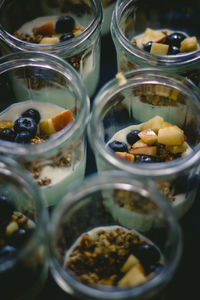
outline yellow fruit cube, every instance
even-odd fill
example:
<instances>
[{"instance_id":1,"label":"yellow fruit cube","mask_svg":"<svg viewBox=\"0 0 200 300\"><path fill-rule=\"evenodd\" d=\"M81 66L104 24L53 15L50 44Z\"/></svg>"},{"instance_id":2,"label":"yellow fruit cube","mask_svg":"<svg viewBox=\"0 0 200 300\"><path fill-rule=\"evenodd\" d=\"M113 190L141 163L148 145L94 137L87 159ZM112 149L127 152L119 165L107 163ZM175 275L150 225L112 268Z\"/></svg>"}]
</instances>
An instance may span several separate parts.
<instances>
[{"instance_id":1,"label":"yellow fruit cube","mask_svg":"<svg viewBox=\"0 0 200 300\"><path fill-rule=\"evenodd\" d=\"M181 153L185 152L187 149L187 144L185 143L181 144L183 145L177 146L167 146L166 149L170 152L174 154Z\"/></svg>"},{"instance_id":2,"label":"yellow fruit cube","mask_svg":"<svg viewBox=\"0 0 200 300\"><path fill-rule=\"evenodd\" d=\"M169 146L179 146L183 144L184 140L184 134L183 130L179 128L180 127L173 125L175 126L164 127L166 128L160 128L158 132L158 143L160 143Z\"/></svg>"},{"instance_id":3,"label":"yellow fruit cube","mask_svg":"<svg viewBox=\"0 0 200 300\"><path fill-rule=\"evenodd\" d=\"M118 283L118 286L135 286L146 282L147 281L143 268L141 264L136 264L126 273Z\"/></svg>"},{"instance_id":4,"label":"yellow fruit cube","mask_svg":"<svg viewBox=\"0 0 200 300\"><path fill-rule=\"evenodd\" d=\"M194 37L190 37L186 38L181 42L180 49L181 52L191 52L197 50L198 46L197 39L194 35Z\"/></svg>"},{"instance_id":5,"label":"yellow fruit cube","mask_svg":"<svg viewBox=\"0 0 200 300\"><path fill-rule=\"evenodd\" d=\"M151 119L146 122L145 122L140 126L140 130L149 129L153 130L156 133L158 133L158 130L162 127L164 120L163 118L159 116L155 116L155 117Z\"/></svg>"},{"instance_id":6,"label":"yellow fruit cube","mask_svg":"<svg viewBox=\"0 0 200 300\"><path fill-rule=\"evenodd\" d=\"M168 53L169 45L165 44L157 43L152 43L150 51L150 53L160 55L166 55Z\"/></svg>"},{"instance_id":7,"label":"yellow fruit cube","mask_svg":"<svg viewBox=\"0 0 200 300\"><path fill-rule=\"evenodd\" d=\"M139 263L139 261L137 257L132 254L130 255L129 256L123 265L121 269L121 272L125 273L129 271L133 266Z\"/></svg>"},{"instance_id":8,"label":"yellow fruit cube","mask_svg":"<svg viewBox=\"0 0 200 300\"><path fill-rule=\"evenodd\" d=\"M157 142L157 136L155 132L153 130L149 129L144 129L146 130L142 130L138 135L144 143L149 144L147 145L155 144L153 143Z\"/></svg>"}]
</instances>

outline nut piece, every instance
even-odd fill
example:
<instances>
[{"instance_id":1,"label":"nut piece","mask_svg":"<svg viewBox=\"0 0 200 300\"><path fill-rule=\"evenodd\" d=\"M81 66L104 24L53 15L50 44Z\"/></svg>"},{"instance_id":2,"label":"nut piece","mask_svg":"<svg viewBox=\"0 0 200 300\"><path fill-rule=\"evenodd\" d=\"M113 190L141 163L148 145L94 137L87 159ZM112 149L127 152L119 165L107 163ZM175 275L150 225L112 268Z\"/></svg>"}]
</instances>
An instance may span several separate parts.
<instances>
[{"instance_id":1,"label":"nut piece","mask_svg":"<svg viewBox=\"0 0 200 300\"><path fill-rule=\"evenodd\" d=\"M169 45L160 43L152 43L150 53L160 55L166 55L168 53Z\"/></svg>"},{"instance_id":2,"label":"nut piece","mask_svg":"<svg viewBox=\"0 0 200 300\"><path fill-rule=\"evenodd\" d=\"M183 52L191 52L197 50L198 46L197 39L194 35L194 37L190 37L186 38L181 42L180 51Z\"/></svg>"}]
</instances>

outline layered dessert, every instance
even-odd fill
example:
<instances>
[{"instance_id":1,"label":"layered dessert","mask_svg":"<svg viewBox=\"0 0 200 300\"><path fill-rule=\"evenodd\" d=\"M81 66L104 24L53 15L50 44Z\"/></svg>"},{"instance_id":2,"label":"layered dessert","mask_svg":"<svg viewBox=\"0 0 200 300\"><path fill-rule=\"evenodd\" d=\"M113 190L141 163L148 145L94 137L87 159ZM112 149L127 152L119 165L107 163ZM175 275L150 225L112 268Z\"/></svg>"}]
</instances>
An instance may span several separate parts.
<instances>
[{"instance_id":1,"label":"layered dessert","mask_svg":"<svg viewBox=\"0 0 200 300\"><path fill-rule=\"evenodd\" d=\"M15 143L16 149L19 143L25 145L31 144L37 147L37 144L41 144L48 140L49 142L56 133L61 133L63 128L67 126L71 126L74 121L72 111L68 109L65 109L52 103L29 100L24 102L17 103L12 105L0 113L0 139L9 142ZM68 184L77 178L83 177L85 169L85 157L83 157L84 150L81 141L75 141L71 146L67 146L60 147L56 146L56 140L54 140L55 146L54 154L50 155L48 153L46 158L37 156L39 157L31 161L21 158L20 162L32 175L40 187L49 205L52 205L62 194L67 184Z\"/></svg>"},{"instance_id":2,"label":"layered dessert","mask_svg":"<svg viewBox=\"0 0 200 300\"><path fill-rule=\"evenodd\" d=\"M60 47L62 47L64 42L72 40L83 32L85 28L77 22L74 16L70 15L51 15L47 16L42 16L25 23L15 32L14 31L14 36L19 39L26 42L35 44L48 45L59 44ZM95 88L98 81L99 73L99 63L97 58L98 48L97 50L98 44L92 45L88 48L78 53L73 56L67 53L67 46L65 54L65 47L61 54L62 58L64 58L78 71L82 78L88 90L88 94L91 96L93 93Z\"/></svg>"},{"instance_id":3,"label":"layered dessert","mask_svg":"<svg viewBox=\"0 0 200 300\"><path fill-rule=\"evenodd\" d=\"M144 284L160 273L164 265L164 259L159 249L148 239L136 231L126 229L120 226L106 226L102 227L96 227L89 231L82 234L65 254L64 265L66 269L72 272L77 278L80 281L87 285L91 285L95 287L99 286L117 286L121 288L132 287Z\"/></svg>"},{"instance_id":4,"label":"layered dessert","mask_svg":"<svg viewBox=\"0 0 200 300\"><path fill-rule=\"evenodd\" d=\"M183 130L177 126L165 121L162 117L157 116L141 124L129 126L115 133L112 138L108 141L107 145L114 155L121 159L125 160L130 163L139 165L140 164L158 163L162 162L166 163L189 155L192 151L191 147L188 145L186 137ZM147 215L141 210L137 212L134 199L130 198L128 202L124 203L119 203L115 201L116 197L105 197L105 205L119 221L119 217L123 225L129 227L136 223L138 229L143 230L147 227L151 226L152 220L151 216ZM185 193L186 185L184 184L181 189L176 179L169 182L161 178L156 180L157 183L166 197L170 202L177 217L181 217L188 209L191 205L193 199L188 199ZM183 182L186 180L185 177Z\"/></svg>"}]
</instances>

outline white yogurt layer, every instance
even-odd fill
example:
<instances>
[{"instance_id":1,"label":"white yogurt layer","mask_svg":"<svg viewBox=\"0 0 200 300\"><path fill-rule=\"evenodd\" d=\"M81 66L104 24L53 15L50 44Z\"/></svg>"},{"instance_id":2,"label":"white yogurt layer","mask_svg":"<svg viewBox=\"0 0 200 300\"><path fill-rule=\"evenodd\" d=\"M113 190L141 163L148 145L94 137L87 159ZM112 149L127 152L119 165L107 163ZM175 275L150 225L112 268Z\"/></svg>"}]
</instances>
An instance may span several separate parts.
<instances>
[{"instance_id":1,"label":"white yogurt layer","mask_svg":"<svg viewBox=\"0 0 200 300\"><path fill-rule=\"evenodd\" d=\"M87 88L89 97L90 96L92 96L96 88L99 78L99 60L100 50L97 42L93 47L93 48L88 50L92 52L87 55L87 50L85 50L85 52L82 56L80 60L80 68L79 72ZM23 24L17 31L18 33L32 35L33 33L33 28L38 27L48 22L53 22L54 26L60 15L48 15L50 16L45 16L39 17ZM55 36L59 37L63 34L56 34ZM66 58L64 54L62 54L62 58ZM56 48L56 44L52 44L55 46ZM42 89L42 91L44 90L46 89Z\"/></svg>"},{"instance_id":2,"label":"white yogurt layer","mask_svg":"<svg viewBox=\"0 0 200 300\"><path fill-rule=\"evenodd\" d=\"M105 198L104 203L107 208L111 213L115 219L119 221L122 225L128 228L136 228L137 230L144 231L151 228L154 220L154 216L149 214L149 215L134 212L125 208L120 207L115 203L111 197L105 193L104 196ZM172 203L172 207L175 214L177 218L181 218L187 211L191 206L194 200L194 197L188 198L184 193L175 195L175 199ZM112 137L107 143L106 145L115 140L122 142L124 142L128 144L126 140L126 135L131 131L136 129L140 129L141 124L129 126L115 133ZM182 157L185 157L192 153L191 147L187 143L187 149L182 155Z\"/></svg>"},{"instance_id":3,"label":"white yogurt layer","mask_svg":"<svg viewBox=\"0 0 200 300\"><path fill-rule=\"evenodd\" d=\"M81 157L79 161L74 162L73 157L73 152L70 166L61 167L55 166L51 166L51 160L49 165L45 165L40 174L39 179L43 179L41 178L48 177L52 182L47 186L41 186L41 190L45 197L47 201L48 205L53 205L63 194L63 193L67 188L69 183L79 178L83 178L85 170L85 158ZM39 102L31 100L28 101L20 102L12 105L0 113L0 120L5 120L14 121L21 116L24 111L30 108L34 108L38 110L41 116L41 121L55 116L66 109L51 103L43 102ZM34 146L37 147L37 145Z\"/></svg>"}]
</instances>

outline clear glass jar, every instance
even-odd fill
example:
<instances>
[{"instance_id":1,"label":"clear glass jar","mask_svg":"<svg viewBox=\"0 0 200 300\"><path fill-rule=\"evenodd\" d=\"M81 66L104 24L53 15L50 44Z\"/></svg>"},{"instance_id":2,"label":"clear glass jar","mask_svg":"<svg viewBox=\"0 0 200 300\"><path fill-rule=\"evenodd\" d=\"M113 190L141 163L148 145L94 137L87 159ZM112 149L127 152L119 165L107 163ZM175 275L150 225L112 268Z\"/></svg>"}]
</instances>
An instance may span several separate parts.
<instances>
[{"instance_id":1,"label":"clear glass jar","mask_svg":"<svg viewBox=\"0 0 200 300\"><path fill-rule=\"evenodd\" d=\"M29 143L22 143L14 141L10 141L1 139L0 148L0 153L6 155L10 156L23 165L33 176L40 187L47 201L48 205L53 205L58 201L71 182L84 177L86 161L86 145L85 132L87 123L89 116L89 99L84 86L80 77L71 65L58 57L46 53L24 52L20 52L15 54L11 54L0 59L0 88L2 97L0 113L0 118L1 130L6 127L10 126L12 130L15 120L21 117L23 112L30 108L36 109L40 114L41 119L37 127L37 131ZM59 124L65 119L63 126L59 128ZM4 121L11 121L10 125L4 124Z\"/></svg>"},{"instance_id":2,"label":"clear glass jar","mask_svg":"<svg viewBox=\"0 0 200 300\"><path fill-rule=\"evenodd\" d=\"M71 0L58 0L54 1L48 0L31 0L27 6L27 1L21 0L12 0L8 1L3 1L0 7L0 37L2 50L4 54L15 51L37 51L46 52L57 55L69 62L80 74L87 88L89 96L93 96L99 80L100 58L100 33L102 21L102 9L100 1L94 0L79 0L75 1ZM81 33L74 37L64 41L60 42L44 44L37 43L32 43L19 39L19 36L14 36L14 33L18 31L24 25L22 32L26 34L32 32L32 27L37 27L49 21L55 23L60 15L70 15L76 20L77 24L83 27L85 29ZM40 17L43 18L40 22L37 19L34 24L28 22Z\"/></svg>"},{"instance_id":3,"label":"clear glass jar","mask_svg":"<svg viewBox=\"0 0 200 300\"><path fill-rule=\"evenodd\" d=\"M102 35L105 35L110 33L110 26L112 15L116 2L116 0L101 0L103 8L103 20L102 31Z\"/></svg>"},{"instance_id":4,"label":"clear glass jar","mask_svg":"<svg viewBox=\"0 0 200 300\"><path fill-rule=\"evenodd\" d=\"M173 55L163 55L153 54L143 50L133 44L133 38L143 33L148 28L155 30L162 30L162 29L174 32L183 32L190 37L195 36L199 41L199 34L198 30L199 26L199 12L200 8L198 0L186 1L180 1L182 0L162 2L157 0L144 1L146 0L120 0L116 5L112 20L111 31L117 54L118 67L121 71L125 72L129 70L147 67L154 67L164 71L168 71L174 74L179 74L190 79L200 88L200 50L198 45L198 50L191 52Z\"/></svg>"},{"instance_id":5,"label":"clear glass jar","mask_svg":"<svg viewBox=\"0 0 200 300\"><path fill-rule=\"evenodd\" d=\"M141 179L151 179L155 181L170 202L177 217L180 218L188 211L194 201L197 194L199 165L200 161L200 146L199 142L200 138L200 116L199 95L198 90L195 85L183 78L166 73L153 69L142 69L125 73L121 84L117 79L113 79L102 88L97 95L94 101L92 112L88 128L89 141L95 155L98 170L117 169L123 170ZM179 156L173 155L173 149L168 147L162 148L162 141L159 148L156 142L147 144L139 145L129 145L126 139L126 135L133 130L145 130L140 126L156 116L169 123L163 123L163 125L175 125L182 130L182 137L187 143L187 147L183 141L186 150L182 151L179 147ZM111 141L116 140L125 143L129 150L121 150L130 152L134 154L133 156L128 155L125 159L120 158L121 154L114 152L108 145ZM145 157L136 156L140 153L132 148L140 148L141 153ZM163 153L161 149L167 149L165 159L162 160ZM144 161L147 154L149 163ZM141 148L147 146L144 152ZM174 134L171 130L169 137ZM158 153L153 153L155 149ZM167 128L164 133L168 132ZM153 128L149 125L149 129ZM133 161L126 161L129 159Z\"/></svg>"},{"instance_id":6,"label":"clear glass jar","mask_svg":"<svg viewBox=\"0 0 200 300\"><path fill-rule=\"evenodd\" d=\"M82 299L160 299L159 297L172 278L181 257L182 241L180 228L172 212L170 205L164 201L156 187L152 182L141 182L121 171L106 171L99 174L94 174L86 179L82 184L73 186L54 210L50 225L50 270L56 282L66 293ZM125 230L125 235L134 233L154 244L161 253L163 265L163 269L153 278L139 285L132 283L128 286L123 286L113 282L107 286L103 283L99 284L98 280L107 279L111 277L113 271L109 272L109 270L114 269L118 270L119 275L119 266L115 265L116 261L123 261L124 257L130 254L128 249L126 254L122 251L131 247L132 240L127 238L129 245L125 246L124 238L119 231L116 240L109 237L109 233L115 232L116 228ZM74 247L76 247L76 255L80 258L79 254L85 255L92 258L90 260L91 265L88 269L87 260L82 256L78 266L79 270L83 270L81 275L85 274L87 278L92 273L94 278L97 273L97 281L88 283L69 267L65 267L73 255ZM84 250L79 248L81 238L86 241ZM132 206L131 210L122 208L122 204L128 203ZM97 237L100 230L102 235L99 241ZM129 217L129 224L125 222L128 215ZM98 259L102 259L104 263L98 263ZM121 242L121 255L119 249ZM106 252L108 256L102 257ZM117 201L121 201L119 207ZM108 238L104 235L108 233ZM102 267L102 272L98 269ZM114 209L118 206L118 210ZM115 258L113 261L111 256ZM132 253L134 255L134 249Z\"/></svg>"},{"instance_id":7,"label":"clear glass jar","mask_svg":"<svg viewBox=\"0 0 200 300\"><path fill-rule=\"evenodd\" d=\"M1 208L0 221L1 232L0 233L0 272L1 292L4 300L19 299L33 299L42 288L47 278L48 273L47 262L47 224L49 220L47 211L44 205L44 200L32 178L23 168L14 161L4 156L0 156L0 204ZM12 205L8 202L8 198L12 201Z\"/></svg>"}]
</instances>

